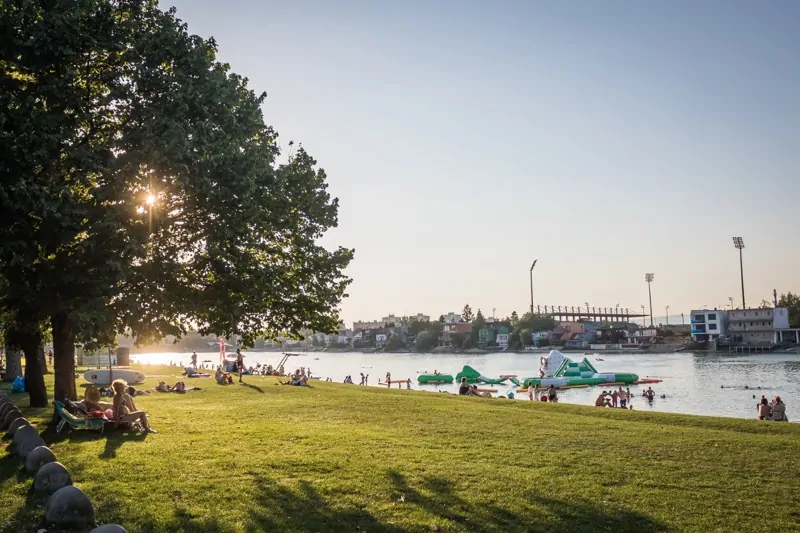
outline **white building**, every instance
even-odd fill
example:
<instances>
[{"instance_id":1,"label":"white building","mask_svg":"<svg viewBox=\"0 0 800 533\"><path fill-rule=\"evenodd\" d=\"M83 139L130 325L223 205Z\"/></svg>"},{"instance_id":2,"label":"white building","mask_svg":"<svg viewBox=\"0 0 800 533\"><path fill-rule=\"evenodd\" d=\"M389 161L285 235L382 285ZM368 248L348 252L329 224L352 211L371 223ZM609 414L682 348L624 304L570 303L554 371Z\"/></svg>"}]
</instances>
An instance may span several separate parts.
<instances>
[{"instance_id":1,"label":"white building","mask_svg":"<svg viewBox=\"0 0 800 533\"><path fill-rule=\"evenodd\" d=\"M498 346L504 350L508 348L510 334L506 333L501 333L503 334L498 333L496 337L496 342Z\"/></svg>"},{"instance_id":2,"label":"white building","mask_svg":"<svg viewBox=\"0 0 800 533\"><path fill-rule=\"evenodd\" d=\"M463 322L461 315L452 312L448 312L448 313L443 315L445 324L455 324Z\"/></svg>"},{"instance_id":3,"label":"white building","mask_svg":"<svg viewBox=\"0 0 800 533\"><path fill-rule=\"evenodd\" d=\"M715 341L721 335L726 334L725 325L725 311L704 309L702 310L692 310L690 315L691 329L690 330L692 341L697 342Z\"/></svg>"},{"instance_id":4,"label":"white building","mask_svg":"<svg viewBox=\"0 0 800 533\"><path fill-rule=\"evenodd\" d=\"M727 332L734 340L747 344L762 344L775 342L776 336L776 331L789 329L788 310L784 308L760 308L758 309L749 309L728 311L727 316L728 327Z\"/></svg>"},{"instance_id":5,"label":"white building","mask_svg":"<svg viewBox=\"0 0 800 533\"><path fill-rule=\"evenodd\" d=\"M355 321L353 324L353 331L362 330L368 330L379 329L384 327L384 321Z\"/></svg>"},{"instance_id":6,"label":"white building","mask_svg":"<svg viewBox=\"0 0 800 533\"><path fill-rule=\"evenodd\" d=\"M376 347L381 347L385 345L387 343L388 339L388 335L384 333L379 333L375 335L375 341Z\"/></svg>"},{"instance_id":7,"label":"white building","mask_svg":"<svg viewBox=\"0 0 800 533\"><path fill-rule=\"evenodd\" d=\"M393 325L397 326L401 325L402 321L401 317L397 317L393 314L389 314L388 316L382 318L381 321L384 326L393 326Z\"/></svg>"}]
</instances>

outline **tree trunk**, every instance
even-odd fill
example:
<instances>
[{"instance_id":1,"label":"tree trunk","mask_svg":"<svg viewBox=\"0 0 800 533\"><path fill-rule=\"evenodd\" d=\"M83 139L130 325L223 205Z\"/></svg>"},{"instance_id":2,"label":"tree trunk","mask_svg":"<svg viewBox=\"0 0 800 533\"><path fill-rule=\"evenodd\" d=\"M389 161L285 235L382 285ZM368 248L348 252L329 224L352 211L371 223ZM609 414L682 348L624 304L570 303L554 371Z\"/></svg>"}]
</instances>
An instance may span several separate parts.
<instances>
[{"instance_id":1,"label":"tree trunk","mask_svg":"<svg viewBox=\"0 0 800 533\"><path fill-rule=\"evenodd\" d=\"M50 372L48 371L44 347L40 344L38 352L38 358L40 367L42 370L42 374L49 374Z\"/></svg>"},{"instance_id":2,"label":"tree trunk","mask_svg":"<svg viewBox=\"0 0 800 533\"><path fill-rule=\"evenodd\" d=\"M22 375L21 359L19 351L7 345L6 348L6 372L3 381L8 382L12 382L17 377Z\"/></svg>"},{"instance_id":3,"label":"tree trunk","mask_svg":"<svg viewBox=\"0 0 800 533\"><path fill-rule=\"evenodd\" d=\"M52 316L52 327L55 382L54 391L54 398L60 401L66 398L73 400L77 399L75 379L74 374L75 370L74 353L74 335L68 313L64 312Z\"/></svg>"},{"instance_id":4,"label":"tree trunk","mask_svg":"<svg viewBox=\"0 0 800 533\"><path fill-rule=\"evenodd\" d=\"M43 349L41 341L41 334L27 334L21 341L26 360L25 371L25 382L31 407L46 407L48 404L48 397L43 375L43 370L41 366L39 354Z\"/></svg>"}]
</instances>

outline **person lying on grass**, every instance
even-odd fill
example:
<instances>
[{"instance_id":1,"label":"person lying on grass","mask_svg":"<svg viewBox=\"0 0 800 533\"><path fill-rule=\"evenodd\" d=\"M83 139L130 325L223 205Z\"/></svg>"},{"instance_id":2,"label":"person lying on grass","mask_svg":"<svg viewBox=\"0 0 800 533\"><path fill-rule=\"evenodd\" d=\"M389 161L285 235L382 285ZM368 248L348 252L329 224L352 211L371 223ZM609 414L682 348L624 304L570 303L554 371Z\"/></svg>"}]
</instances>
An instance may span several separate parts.
<instances>
[{"instance_id":1,"label":"person lying on grass","mask_svg":"<svg viewBox=\"0 0 800 533\"><path fill-rule=\"evenodd\" d=\"M289 380L285 382L280 382L280 384L284 385L303 386L307 386L308 378L297 373L293 376L291 376Z\"/></svg>"},{"instance_id":2,"label":"person lying on grass","mask_svg":"<svg viewBox=\"0 0 800 533\"><path fill-rule=\"evenodd\" d=\"M169 386L162 380L155 389L156 391L161 392L174 392L181 393L193 390L203 390L198 387L186 387L185 382L178 382L173 386Z\"/></svg>"},{"instance_id":3,"label":"person lying on grass","mask_svg":"<svg viewBox=\"0 0 800 533\"><path fill-rule=\"evenodd\" d=\"M158 433L150 427L146 413L137 409L132 397L126 392L127 384L124 380L118 379L112 383L112 388L115 393L113 401L113 408L114 420L118 428L120 423L141 422L145 433Z\"/></svg>"},{"instance_id":4,"label":"person lying on grass","mask_svg":"<svg viewBox=\"0 0 800 533\"><path fill-rule=\"evenodd\" d=\"M490 393L488 392L480 392L477 387L477 385L471 385L470 389L469 389L467 394L470 395L481 397L486 397L490 398L492 397Z\"/></svg>"}]
</instances>

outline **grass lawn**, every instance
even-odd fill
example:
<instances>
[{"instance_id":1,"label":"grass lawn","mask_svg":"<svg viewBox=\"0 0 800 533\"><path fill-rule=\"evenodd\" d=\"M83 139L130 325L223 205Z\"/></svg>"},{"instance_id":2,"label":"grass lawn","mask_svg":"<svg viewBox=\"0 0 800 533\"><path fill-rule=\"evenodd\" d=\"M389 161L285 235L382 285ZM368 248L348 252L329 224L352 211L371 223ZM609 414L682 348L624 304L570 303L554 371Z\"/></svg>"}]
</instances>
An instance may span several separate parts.
<instances>
[{"instance_id":1,"label":"grass lawn","mask_svg":"<svg viewBox=\"0 0 800 533\"><path fill-rule=\"evenodd\" d=\"M314 532L600 532L782 532L800 530L800 425L477 398L316 382L312 388L277 386L277 378L245 377L246 385L217 386L211 379L186 380L205 389L180 395L155 393L135 400L149 414L158 434L145 436L114 431L103 436L85 430L57 436L50 428L42 435L94 503L99 523L120 523L130 531L254 532L259 531ZM40 527L44 502L27 495L32 482L16 459L0 454L0 532L36 531ZM148 374L175 376L176 368L146 367ZM49 418L50 410L27 412L33 423ZM142 387L153 388L160 378L152 377Z\"/></svg>"}]
</instances>

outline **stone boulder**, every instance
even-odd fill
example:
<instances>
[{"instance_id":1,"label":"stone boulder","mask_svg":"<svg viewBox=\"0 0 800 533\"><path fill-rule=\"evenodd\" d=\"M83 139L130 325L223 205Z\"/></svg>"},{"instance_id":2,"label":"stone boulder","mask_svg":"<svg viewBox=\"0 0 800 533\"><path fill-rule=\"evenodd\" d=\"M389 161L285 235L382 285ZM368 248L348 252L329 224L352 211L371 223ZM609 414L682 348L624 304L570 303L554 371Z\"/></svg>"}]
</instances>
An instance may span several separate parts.
<instances>
[{"instance_id":1,"label":"stone boulder","mask_svg":"<svg viewBox=\"0 0 800 533\"><path fill-rule=\"evenodd\" d=\"M51 463L56 461L56 458L53 452L46 446L40 446L33 449L27 456L25 460L25 467L27 472L32 475L36 474L40 468L46 464Z\"/></svg>"},{"instance_id":2,"label":"stone boulder","mask_svg":"<svg viewBox=\"0 0 800 533\"><path fill-rule=\"evenodd\" d=\"M37 472L34 478L34 482L33 486L34 490L37 494L52 494L64 487L72 485L71 476L65 467L60 462L50 462L42 466Z\"/></svg>"},{"instance_id":3,"label":"stone boulder","mask_svg":"<svg viewBox=\"0 0 800 533\"><path fill-rule=\"evenodd\" d=\"M19 418L23 416L19 410L15 408L7 411L5 415L0 421L0 430L5 431L14 419Z\"/></svg>"},{"instance_id":4,"label":"stone boulder","mask_svg":"<svg viewBox=\"0 0 800 533\"><path fill-rule=\"evenodd\" d=\"M100 526L92 530L90 533L126 533L126 529L121 526L116 524L109 524Z\"/></svg>"},{"instance_id":5,"label":"stone boulder","mask_svg":"<svg viewBox=\"0 0 800 533\"><path fill-rule=\"evenodd\" d=\"M6 430L6 437L13 437L16 430L24 426L30 426L30 423L23 417L18 417L12 421L9 425Z\"/></svg>"},{"instance_id":6,"label":"stone boulder","mask_svg":"<svg viewBox=\"0 0 800 533\"><path fill-rule=\"evenodd\" d=\"M14 433L14 440L15 452L20 458L25 459L32 450L39 446L44 446L46 445L36 429L31 426L23 426Z\"/></svg>"},{"instance_id":7,"label":"stone boulder","mask_svg":"<svg viewBox=\"0 0 800 533\"><path fill-rule=\"evenodd\" d=\"M73 486L66 486L53 493L48 500L45 509L45 522L60 528L85 528L95 524L95 515L93 506L89 498L80 488Z\"/></svg>"},{"instance_id":8,"label":"stone boulder","mask_svg":"<svg viewBox=\"0 0 800 533\"><path fill-rule=\"evenodd\" d=\"M0 405L0 420L2 420L5 416L5 415L8 411L16 409L15 405L10 401L8 401Z\"/></svg>"}]
</instances>

